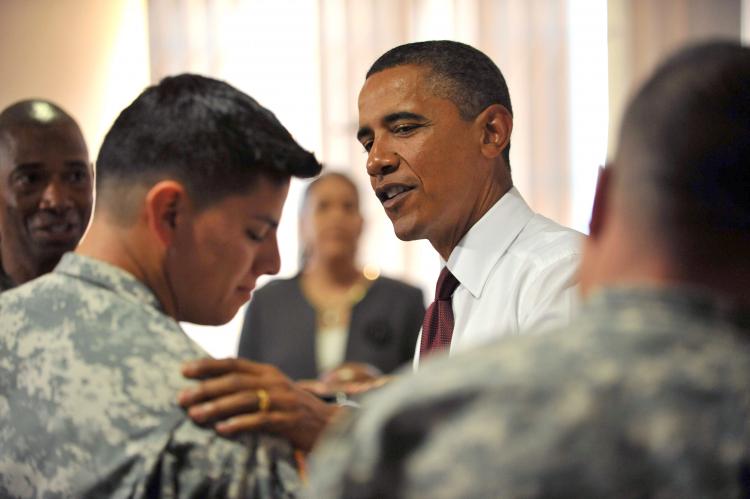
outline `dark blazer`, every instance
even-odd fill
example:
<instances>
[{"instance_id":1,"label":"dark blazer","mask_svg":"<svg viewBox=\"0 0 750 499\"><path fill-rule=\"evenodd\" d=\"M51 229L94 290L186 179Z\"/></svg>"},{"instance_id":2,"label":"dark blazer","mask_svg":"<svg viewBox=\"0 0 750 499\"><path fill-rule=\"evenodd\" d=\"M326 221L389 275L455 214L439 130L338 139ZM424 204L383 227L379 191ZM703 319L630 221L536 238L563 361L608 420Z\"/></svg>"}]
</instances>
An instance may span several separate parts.
<instances>
[{"instance_id":1,"label":"dark blazer","mask_svg":"<svg viewBox=\"0 0 750 499\"><path fill-rule=\"evenodd\" d=\"M315 350L316 318L314 309L302 294L299 275L293 278L274 280L255 292L246 312L239 345L239 356L258 361L275 365L293 379L309 379L318 377ZM424 302L421 290L396 280L380 277L372 283L363 299L353 307L345 356L346 361L366 362L379 368L385 373L390 372L413 358L417 338L424 316Z\"/></svg>"}]
</instances>

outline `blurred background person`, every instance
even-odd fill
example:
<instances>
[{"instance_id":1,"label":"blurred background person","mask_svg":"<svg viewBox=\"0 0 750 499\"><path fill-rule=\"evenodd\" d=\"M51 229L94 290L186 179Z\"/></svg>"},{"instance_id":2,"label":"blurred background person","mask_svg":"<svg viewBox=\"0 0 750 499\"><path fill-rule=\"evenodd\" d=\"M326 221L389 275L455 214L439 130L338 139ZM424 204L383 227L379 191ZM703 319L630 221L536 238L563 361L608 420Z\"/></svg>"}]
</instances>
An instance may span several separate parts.
<instances>
[{"instance_id":1,"label":"blurred background person","mask_svg":"<svg viewBox=\"0 0 750 499\"><path fill-rule=\"evenodd\" d=\"M87 147L80 129L75 120L59 106L49 100L29 99L16 102L0 112L0 292L26 282L49 272L56 266L63 254L74 249L81 238L89 222L93 199L92 170Z\"/></svg>"},{"instance_id":2,"label":"blurred background person","mask_svg":"<svg viewBox=\"0 0 750 499\"><path fill-rule=\"evenodd\" d=\"M301 271L293 278L274 280L256 292L247 310L240 339L239 356L253 360L273 364L295 380L317 378L330 383L366 380L391 371L412 359L416 340L424 315L424 302L421 290L399 281L385 277L367 277L356 261L363 224L358 190L351 178L341 173L327 173L309 184L304 194L300 214L300 236L302 251Z\"/></svg>"}]
</instances>

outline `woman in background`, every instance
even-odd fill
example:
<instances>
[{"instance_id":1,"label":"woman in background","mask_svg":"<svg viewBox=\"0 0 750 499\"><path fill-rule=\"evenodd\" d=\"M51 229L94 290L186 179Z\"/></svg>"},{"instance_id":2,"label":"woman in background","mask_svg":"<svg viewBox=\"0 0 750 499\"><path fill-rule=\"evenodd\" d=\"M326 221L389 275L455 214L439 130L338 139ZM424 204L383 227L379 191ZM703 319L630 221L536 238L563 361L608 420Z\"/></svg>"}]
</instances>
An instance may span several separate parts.
<instances>
[{"instance_id":1,"label":"woman in background","mask_svg":"<svg viewBox=\"0 0 750 499\"><path fill-rule=\"evenodd\" d=\"M423 296L420 290L402 282L384 277L368 280L356 263L358 243L362 231L363 219L359 209L359 195L353 180L340 173L327 173L309 184L304 196L300 219L303 264L301 272L293 278L275 280L255 292L246 313L240 340L239 356L275 365L294 380L319 378L334 383L364 380L391 371L412 359L424 312Z\"/></svg>"}]
</instances>

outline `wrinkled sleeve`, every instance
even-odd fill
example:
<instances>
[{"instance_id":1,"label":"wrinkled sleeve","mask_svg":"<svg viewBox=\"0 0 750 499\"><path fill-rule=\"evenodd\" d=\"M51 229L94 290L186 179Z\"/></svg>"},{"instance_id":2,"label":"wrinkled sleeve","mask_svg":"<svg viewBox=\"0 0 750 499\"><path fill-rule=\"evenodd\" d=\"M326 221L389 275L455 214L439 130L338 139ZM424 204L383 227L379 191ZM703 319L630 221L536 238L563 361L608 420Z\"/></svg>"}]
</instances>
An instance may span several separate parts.
<instances>
[{"instance_id":1,"label":"wrinkled sleeve","mask_svg":"<svg viewBox=\"0 0 750 499\"><path fill-rule=\"evenodd\" d=\"M523 332L541 332L565 326L569 324L579 305L578 276L578 269L580 262L580 255L576 253L565 256L540 269L520 296L519 325L519 330Z\"/></svg>"},{"instance_id":2,"label":"wrinkled sleeve","mask_svg":"<svg viewBox=\"0 0 750 499\"><path fill-rule=\"evenodd\" d=\"M237 439L226 439L212 432L203 430L187 422L176 430L163 452L148 486L147 496L190 498L287 498L296 497L301 485L291 448L288 443L271 436L255 434L247 434Z\"/></svg>"}]
</instances>

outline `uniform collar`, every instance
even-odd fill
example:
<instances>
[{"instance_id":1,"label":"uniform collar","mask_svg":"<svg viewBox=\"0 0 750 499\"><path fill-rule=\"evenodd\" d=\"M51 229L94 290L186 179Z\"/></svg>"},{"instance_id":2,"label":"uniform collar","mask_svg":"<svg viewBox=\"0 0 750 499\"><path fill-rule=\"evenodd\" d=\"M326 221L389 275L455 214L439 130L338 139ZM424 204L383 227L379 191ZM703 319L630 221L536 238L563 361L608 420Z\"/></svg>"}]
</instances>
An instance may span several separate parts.
<instances>
[{"instance_id":1,"label":"uniform collar","mask_svg":"<svg viewBox=\"0 0 750 499\"><path fill-rule=\"evenodd\" d=\"M665 286L623 285L603 288L593 293L584 306L581 316L604 310L610 318L616 313L623 313L635 320L647 314L669 317L675 313L687 317L693 317L695 321L706 320L721 320L741 329L750 330L750 308L706 288L686 284Z\"/></svg>"},{"instance_id":2,"label":"uniform collar","mask_svg":"<svg viewBox=\"0 0 750 499\"><path fill-rule=\"evenodd\" d=\"M119 296L129 301L142 305L147 305L163 311L161 304L151 290L131 274L122 269L99 260L74 253L65 253L53 272L84 280L95 285L112 291Z\"/></svg>"}]
</instances>

